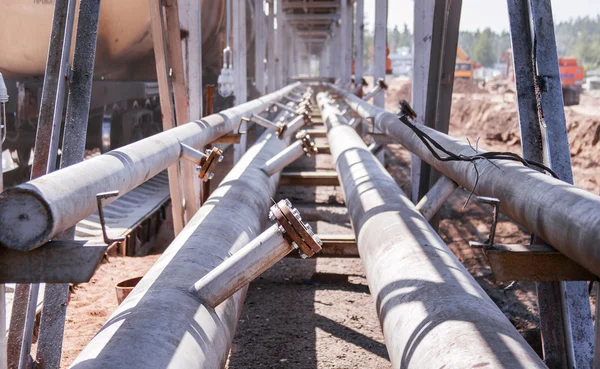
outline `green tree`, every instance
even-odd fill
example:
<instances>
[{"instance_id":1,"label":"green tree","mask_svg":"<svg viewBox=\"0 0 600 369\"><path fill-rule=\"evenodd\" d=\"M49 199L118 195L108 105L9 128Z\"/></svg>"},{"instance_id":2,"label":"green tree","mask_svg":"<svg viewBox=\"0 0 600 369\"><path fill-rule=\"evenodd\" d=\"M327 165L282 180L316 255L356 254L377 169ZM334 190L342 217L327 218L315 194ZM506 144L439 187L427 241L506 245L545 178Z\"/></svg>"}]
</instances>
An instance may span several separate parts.
<instances>
[{"instance_id":1,"label":"green tree","mask_svg":"<svg viewBox=\"0 0 600 369\"><path fill-rule=\"evenodd\" d=\"M483 32L480 33L475 42L473 46L472 59L482 64L483 66L490 67L494 65L498 59L497 60L494 44L494 34L490 28L486 28Z\"/></svg>"}]
</instances>

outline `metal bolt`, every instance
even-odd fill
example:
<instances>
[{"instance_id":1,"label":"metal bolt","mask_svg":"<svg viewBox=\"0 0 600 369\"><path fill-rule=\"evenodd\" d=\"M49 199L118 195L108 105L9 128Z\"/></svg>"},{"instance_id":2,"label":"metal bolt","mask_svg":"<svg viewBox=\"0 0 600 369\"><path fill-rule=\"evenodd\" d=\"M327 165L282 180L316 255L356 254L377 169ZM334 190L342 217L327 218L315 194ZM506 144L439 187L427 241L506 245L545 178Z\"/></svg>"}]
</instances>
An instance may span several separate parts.
<instances>
[{"instance_id":1,"label":"metal bolt","mask_svg":"<svg viewBox=\"0 0 600 369\"><path fill-rule=\"evenodd\" d=\"M269 211L268 217L270 221L275 222L276 220L276 218L272 211Z\"/></svg>"},{"instance_id":2,"label":"metal bolt","mask_svg":"<svg viewBox=\"0 0 600 369\"><path fill-rule=\"evenodd\" d=\"M197 166L196 169L197 172L199 172L203 169L202 168L201 166Z\"/></svg>"},{"instance_id":3,"label":"metal bolt","mask_svg":"<svg viewBox=\"0 0 600 369\"><path fill-rule=\"evenodd\" d=\"M223 155L219 156L218 161L218 162L222 162L224 158L224 157Z\"/></svg>"},{"instance_id":4,"label":"metal bolt","mask_svg":"<svg viewBox=\"0 0 600 369\"><path fill-rule=\"evenodd\" d=\"M206 149L205 152L206 155L210 155L211 151L210 149Z\"/></svg>"},{"instance_id":5,"label":"metal bolt","mask_svg":"<svg viewBox=\"0 0 600 369\"><path fill-rule=\"evenodd\" d=\"M210 173L210 174L208 178L210 180L214 177L214 173Z\"/></svg>"}]
</instances>

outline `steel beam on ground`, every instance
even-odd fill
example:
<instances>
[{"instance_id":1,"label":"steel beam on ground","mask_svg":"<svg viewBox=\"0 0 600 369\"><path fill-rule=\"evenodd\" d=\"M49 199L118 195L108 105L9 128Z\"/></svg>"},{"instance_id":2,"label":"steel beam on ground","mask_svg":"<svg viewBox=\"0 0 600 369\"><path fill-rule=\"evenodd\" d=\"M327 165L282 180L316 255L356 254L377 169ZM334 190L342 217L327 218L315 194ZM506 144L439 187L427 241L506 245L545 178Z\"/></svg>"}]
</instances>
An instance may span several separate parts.
<instances>
[{"instance_id":1,"label":"steel beam on ground","mask_svg":"<svg viewBox=\"0 0 600 369\"><path fill-rule=\"evenodd\" d=\"M179 160L181 153L181 143L199 149L238 127L241 118L256 113L260 113L301 84L297 83L288 86L276 92L206 117L199 121L191 122L120 148L70 167L44 176L39 179L6 190L0 200L0 242L2 246L23 250L29 250L40 246L61 232L71 227L97 210L96 195L103 192L118 190L121 196L133 189Z\"/></svg>"},{"instance_id":2,"label":"steel beam on ground","mask_svg":"<svg viewBox=\"0 0 600 369\"><path fill-rule=\"evenodd\" d=\"M273 133L267 132L246 153L210 196L208 200L114 313L100 331L83 350L70 367L75 368L156 367L199 368L222 368L226 361L246 292L245 287L214 309L203 304L188 290L189 286L218 265L227 257L256 237L266 227L268 210L277 187L278 175L270 177L261 170L267 160L286 147L286 140L279 140ZM177 315L171 310L172 306L177 306Z\"/></svg>"},{"instance_id":3,"label":"steel beam on ground","mask_svg":"<svg viewBox=\"0 0 600 369\"><path fill-rule=\"evenodd\" d=\"M368 150L361 137L349 125L328 125L328 138L348 209L370 290L375 302L392 367L403 368L475 367L482 364L506 368L546 368L542 361L502 312L473 278L448 247L415 208L386 170ZM333 108L328 110L328 114L340 114Z\"/></svg>"},{"instance_id":4,"label":"steel beam on ground","mask_svg":"<svg viewBox=\"0 0 600 369\"><path fill-rule=\"evenodd\" d=\"M533 233L545 240L553 247L596 275L600 275L600 256L596 252L595 245L600 244L600 235L597 231L600 220L600 197L589 192L512 161L496 160L492 163L482 160L477 162L479 177L470 162L456 161L438 161L410 128L398 121L398 116L365 102L352 94L333 85L329 85L347 102L349 106L365 119L372 119L378 128L396 140L408 150L415 154L461 186L471 192L476 185L474 194L498 198L500 211ZM446 149L455 154L471 155L475 153L471 146L427 127L419 128Z\"/></svg>"}]
</instances>

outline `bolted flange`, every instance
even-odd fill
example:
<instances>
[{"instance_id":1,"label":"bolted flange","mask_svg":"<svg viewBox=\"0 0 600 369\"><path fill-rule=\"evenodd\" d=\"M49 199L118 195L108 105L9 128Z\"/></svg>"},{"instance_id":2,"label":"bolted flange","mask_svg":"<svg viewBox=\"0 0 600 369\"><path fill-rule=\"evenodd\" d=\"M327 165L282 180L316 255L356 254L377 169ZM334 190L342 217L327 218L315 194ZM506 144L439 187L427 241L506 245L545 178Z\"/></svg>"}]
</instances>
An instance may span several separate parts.
<instances>
[{"instance_id":1,"label":"bolted flange","mask_svg":"<svg viewBox=\"0 0 600 369\"><path fill-rule=\"evenodd\" d=\"M222 150L216 147L211 148L213 149L207 149L205 152L205 157L201 159L199 164L198 171L198 176L202 181L206 182L214 177L214 171L217 164L223 160L223 154Z\"/></svg>"},{"instance_id":2,"label":"bolted flange","mask_svg":"<svg viewBox=\"0 0 600 369\"><path fill-rule=\"evenodd\" d=\"M283 236L294 248L298 250L302 258L306 258L311 257L322 249L322 241L315 235L310 226L302 221L299 211L293 207L289 200L285 199L273 205L270 210L269 219L279 224Z\"/></svg>"},{"instance_id":3,"label":"bolted flange","mask_svg":"<svg viewBox=\"0 0 600 369\"><path fill-rule=\"evenodd\" d=\"M302 142L303 149L306 155L306 156L310 157L313 155L318 153L318 150L314 142L306 130L302 130L296 134L296 139L301 140Z\"/></svg>"}]
</instances>

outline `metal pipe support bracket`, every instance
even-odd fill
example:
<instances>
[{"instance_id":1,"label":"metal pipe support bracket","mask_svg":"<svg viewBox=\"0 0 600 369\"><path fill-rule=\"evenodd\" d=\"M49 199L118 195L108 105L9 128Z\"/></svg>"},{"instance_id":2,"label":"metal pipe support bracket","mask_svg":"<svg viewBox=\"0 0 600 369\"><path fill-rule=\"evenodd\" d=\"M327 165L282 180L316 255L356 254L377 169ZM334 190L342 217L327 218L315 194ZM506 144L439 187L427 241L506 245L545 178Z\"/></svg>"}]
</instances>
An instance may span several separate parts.
<instances>
[{"instance_id":1,"label":"metal pipe support bracket","mask_svg":"<svg viewBox=\"0 0 600 369\"><path fill-rule=\"evenodd\" d=\"M218 163L224 159L222 150L216 147L210 149L206 149L204 153L192 147L182 143L180 143L181 147L181 157L197 165L198 176L202 181L206 182L213 178L215 169Z\"/></svg>"},{"instance_id":2,"label":"metal pipe support bracket","mask_svg":"<svg viewBox=\"0 0 600 369\"><path fill-rule=\"evenodd\" d=\"M313 155L318 153L318 149L315 143L311 138L309 133L305 130L302 130L296 134L296 139L301 140L304 152L307 157L311 157Z\"/></svg>"}]
</instances>

